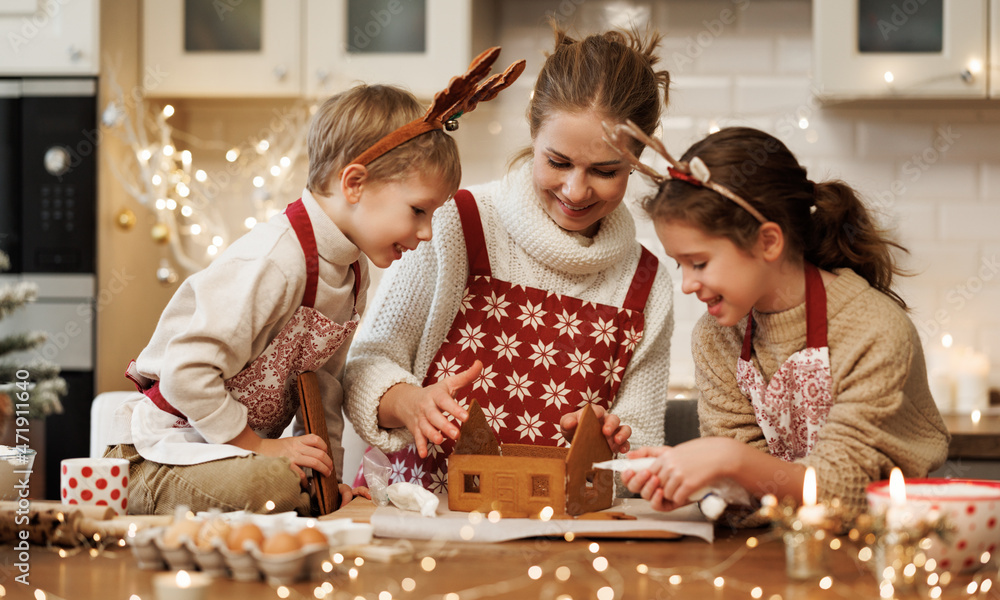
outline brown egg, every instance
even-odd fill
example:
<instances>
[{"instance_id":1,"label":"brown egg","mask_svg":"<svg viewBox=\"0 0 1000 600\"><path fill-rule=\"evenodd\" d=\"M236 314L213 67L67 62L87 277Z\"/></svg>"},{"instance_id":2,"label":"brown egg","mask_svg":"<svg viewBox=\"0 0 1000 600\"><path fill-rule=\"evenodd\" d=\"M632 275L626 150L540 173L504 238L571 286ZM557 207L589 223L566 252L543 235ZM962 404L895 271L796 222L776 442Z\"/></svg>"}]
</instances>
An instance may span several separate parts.
<instances>
[{"instance_id":1,"label":"brown egg","mask_svg":"<svg viewBox=\"0 0 1000 600\"><path fill-rule=\"evenodd\" d=\"M288 553L300 549L302 545L295 535L282 531L270 536L264 543L261 549L262 553L272 555Z\"/></svg>"},{"instance_id":2,"label":"brown egg","mask_svg":"<svg viewBox=\"0 0 1000 600\"><path fill-rule=\"evenodd\" d=\"M198 532L202 525L202 521L184 518L176 521L168 527L163 536L162 541L163 546L167 548L179 548L184 538L196 539Z\"/></svg>"},{"instance_id":3,"label":"brown egg","mask_svg":"<svg viewBox=\"0 0 1000 600\"><path fill-rule=\"evenodd\" d=\"M245 552L244 543L249 540L259 546L263 543L264 539L263 533L259 527L252 523L245 523L232 529L228 537L227 544L230 551L236 553L241 553Z\"/></svg>"},{"instance_id":4,"label":"brown egg","mask_svg":"<svg viewBox=\"0 0 1000 600\"><path fill-rule=\"evenodd\" d=\"M211 550L218 539L225 543L232 529L228 522L219 518L215 518L206 522L200 529L197 536L196 543L198 548L205 551Z\"/></svg>"},{"instance_id":5,"label":"brown egg","mask_svg":"<svg viewBox=\"0 0 1000 600\"><path fill-rule=\"evenodd\" d=\"M324 534L314 527L306 527L300 530L296 536L302 546L315 545L329 545L329 541Z\"/></svg>"}]
</instances>

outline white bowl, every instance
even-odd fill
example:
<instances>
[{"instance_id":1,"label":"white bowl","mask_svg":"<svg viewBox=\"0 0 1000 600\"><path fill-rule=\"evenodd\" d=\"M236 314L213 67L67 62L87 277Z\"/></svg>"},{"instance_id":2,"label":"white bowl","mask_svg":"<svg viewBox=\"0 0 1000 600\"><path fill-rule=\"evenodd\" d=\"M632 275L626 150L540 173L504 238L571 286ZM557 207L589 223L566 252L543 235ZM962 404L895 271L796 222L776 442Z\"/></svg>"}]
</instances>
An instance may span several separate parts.
<instances>
[{"instance_id":1,"label":"white bowl","mask_svg":"<svg viewBox=\"0 0 1000 600\"><path fill-rule=\"evenodd\" d=\"M23 450L17 447L0 445L0 500L18 500L20 491L16 486L20 485L22 481L26 481L33 467L36 451L29 448ZM30 488L25 491L25 499L30 493Z\"/></svg>"},{"instance_id":2,"label":"white bowl","mask_svg":"<svg viewBox=\"0 0 1000 600\"><path fill-rule=\"evenodd\" d=\"M906 491L906 505L916 515L927 515L939 513L954 530L944 540L932 535L931 546L927 552L928 557L935 559L941 569L953 571L973 570L981 565L981 557L987 552L994 556L1000 542L1000 481L961 479L906 479L905 483ZM876 515L884 512L891 504L888 479L870 484L867 488L867 496L871 512Z\"/></svg>"}]
</instances>

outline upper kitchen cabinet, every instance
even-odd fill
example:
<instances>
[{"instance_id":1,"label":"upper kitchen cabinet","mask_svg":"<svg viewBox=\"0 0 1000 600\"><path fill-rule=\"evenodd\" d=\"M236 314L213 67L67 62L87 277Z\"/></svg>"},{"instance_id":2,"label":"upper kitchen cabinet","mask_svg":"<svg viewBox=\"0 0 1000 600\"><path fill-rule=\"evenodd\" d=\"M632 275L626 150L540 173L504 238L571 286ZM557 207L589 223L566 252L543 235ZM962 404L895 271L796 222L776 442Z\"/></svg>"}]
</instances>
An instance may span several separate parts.
<instances>
[{"instance_id":1,"label":"upper kitchen cabinet","mask_svg":"<svg viewBox=\"0 0 1000 600\"><path fill-rule=\"evenodd\" d=\"M144 0L143 50L146 69L162 74L162 82L148 94L163 97L320 97L341 91L360 81L402 85L426 99L467 68L475 50L485 49L491 37L495 7L493 0ZM473 48L474 38L484 48Z\"/></svg>"},{"instance_id":2,"label":"upper kitchen cabinet","mask_svg":"<svg viewBox=\"0 0 1000 600\"><path fill-rule=\"evenodd\" d=\"M99 68L99 0L54 1L50 0L0 0L0 34L4 43L0 44L0 75L40 75L44 76L63 75L97 75Z\"/></svg>"},{"instance_id":3,"label":"upper kitchen cabinet","mask_svg":"<svg viewBox=\"0 0 1000 600\"><path fill-rule=\"evenodd\" d=\"M1000 18L1000 0L813 0L814 73L815 93L822 100L843 100L893 98L983 98L1000 96L994 74L1000 66L996 47L1000 40L997 23Z\"/></svg>"},{"instance_id":4,"label":"upper kitchen cabinet","mask_svg":"<svg viewBox=\"0 0 1000 600\"><path fill-rule=\"evenodd\" d=\"M301 95L302 8L299 0L143 0L143 61L147 71L151 69L160 75L158 84L146 90L148 96L173 97L290 97Z\"/></svg>"},{"instance_id":5,"label":"upper kitchen cabinet","mask_svg":"<svg viewBox=\"0 0 1000 600\"><path fill-rule=\"evenodd\" d=\"M464 72L475 53L485 49L492 39L491 30L495 22L495 3L487 0L306 0L306 59L305 94L311 97L324 96L347 88L359 81L402 85L419 97L427 99L446 85L450 78Z\"/></svg>"}]
</instances>

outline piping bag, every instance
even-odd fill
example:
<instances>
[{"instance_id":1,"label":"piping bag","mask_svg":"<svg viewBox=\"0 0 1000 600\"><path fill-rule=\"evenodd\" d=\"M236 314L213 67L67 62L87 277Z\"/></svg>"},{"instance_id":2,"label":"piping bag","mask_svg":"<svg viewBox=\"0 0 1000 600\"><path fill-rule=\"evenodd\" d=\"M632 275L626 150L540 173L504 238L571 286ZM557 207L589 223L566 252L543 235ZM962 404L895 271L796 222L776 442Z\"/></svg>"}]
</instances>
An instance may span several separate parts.
<instances>
[{"instance_id":1,"label":"piping bag","mask_svg":"<svg viewBox=\"0 0 1000 600\"><path fill-rule=\"evenodd\" d=\"M711 521L715 521L725 510L729 504L750 505L751 501L749 493L741 486L731 479L723 478L715 481L710 485L702 488L693 493L688 500L697 503L702 514ZM641 458L621 458L592 463L594 469L607 469L618 472L629 470L636 472L650 469L656 457L645 457Z\"/></svg>"}]
</instances>

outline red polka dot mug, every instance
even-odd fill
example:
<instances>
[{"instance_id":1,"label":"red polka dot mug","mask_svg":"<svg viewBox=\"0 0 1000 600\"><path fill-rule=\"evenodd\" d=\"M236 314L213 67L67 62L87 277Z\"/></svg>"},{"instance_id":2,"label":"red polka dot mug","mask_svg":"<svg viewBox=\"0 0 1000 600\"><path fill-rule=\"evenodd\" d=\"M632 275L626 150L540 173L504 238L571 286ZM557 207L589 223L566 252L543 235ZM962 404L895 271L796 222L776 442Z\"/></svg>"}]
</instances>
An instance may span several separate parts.
<instances>
[{"instance_id":1,"label":"red polka dot mug","mask_svg":"<svg viewBox=\"0 0 1000 600\"><path fill-rule=\"evenodd\" d=\"M123 515L127 513L128 499L128 461L124 459L110 458L74 458L61 460L60 497L63 504L87 506L108 507Z\"/></svg>"}]
</instances>

